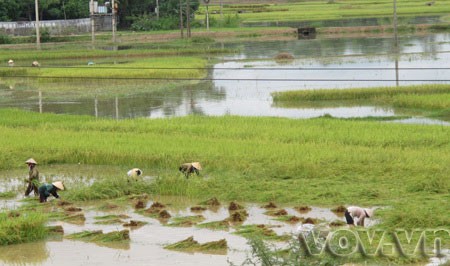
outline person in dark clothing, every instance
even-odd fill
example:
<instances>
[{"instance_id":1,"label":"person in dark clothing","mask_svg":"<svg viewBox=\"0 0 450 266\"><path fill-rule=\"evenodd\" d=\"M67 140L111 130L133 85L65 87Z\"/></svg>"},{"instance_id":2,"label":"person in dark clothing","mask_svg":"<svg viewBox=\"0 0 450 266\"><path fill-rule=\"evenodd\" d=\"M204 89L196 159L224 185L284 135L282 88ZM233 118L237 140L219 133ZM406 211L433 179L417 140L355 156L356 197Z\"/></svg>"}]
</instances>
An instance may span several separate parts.
<instances>
[{"instance_id":1,"label":"person in dark clothing","mask_svg":"<svg viewBox=\"0 0 450 266\"><path fill-rule=\"evenodd\" d=\"M27 181L28 185L25 192L25 196L28 196L33 190L36 197L38 194L38 188L37 184L39 183L39 172L36 167L37 163L32 157L25 162L28 166L29 170L29 177Z\"/></svg>"},{"instance_id":2,"label":"person in dark clothing","mask_svg":"<svg viewBox=\"0 0 450 266\"><path fill-rule=\"evenodd\" d=\"M56 198L59 198L59 195L57 193L58 190L64 190L64 187L62 182L58 181L59 182L54 182L51 184L43 184L43 185L39 187L39 191L40 201L41 203L46 202L47 202L47 198L51 195L52 195Z\"/></svg>"},{"instance_id":3,"label":"person in dark clothing","mask_svg":"<svg viewBox=\"0 0 450 266\"><path fill-rule=\"evenodd\" d=\"M199 171L203 169L202 168L199 162L195 162L191 163L186 163L182 164L179 168L179 171L185 174L186 178L188 178L190 174L195 173L198 175L199 175Z\"/></svg>"}]
</instances>

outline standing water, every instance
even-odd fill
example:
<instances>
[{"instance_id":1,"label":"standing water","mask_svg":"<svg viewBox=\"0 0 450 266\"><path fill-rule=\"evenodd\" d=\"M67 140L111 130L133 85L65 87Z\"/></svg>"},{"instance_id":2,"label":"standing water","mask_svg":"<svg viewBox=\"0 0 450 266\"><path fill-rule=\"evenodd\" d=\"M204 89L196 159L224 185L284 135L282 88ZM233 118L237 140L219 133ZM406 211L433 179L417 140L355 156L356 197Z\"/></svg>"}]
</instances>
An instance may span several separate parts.
<instances>
[{"instance_id":1,"label":"standing water","mask_svg":"<svg viewBox=\"0 0 450 266\"><path fill-rule=\"evenodd\" d=\"M213 115L270 116L297 118L310 118L329 114L336 117L355 117L409 115L386 105L382 107L358 103L349 105L343 103L333 107L283 108L273 105L271 93L289 90L302 90L407 85L438 83L448 83L450 75L450 34L449 33L401 36L398 54L392 50L393 39L388 37L323 39L252 42L223 44L227 48L239 49L239 53L222 56L211 68L207 79L198 84L156 93L147 93L142 89L138 92L131 89L118 97L99 96L98 98L69 95L57 95L57 100L44 94L40 100L33 83L21 84L20 91L14 91L6 86L0 86L0 107L17 107L37 111L60 113L81 114L120 118L139 117L168 117L195 114ZM292 54L294 59L290 61L277 62L274 58L282 52ZM422 118L414 121L424 121Z\"/></svg>"}]
</instances>

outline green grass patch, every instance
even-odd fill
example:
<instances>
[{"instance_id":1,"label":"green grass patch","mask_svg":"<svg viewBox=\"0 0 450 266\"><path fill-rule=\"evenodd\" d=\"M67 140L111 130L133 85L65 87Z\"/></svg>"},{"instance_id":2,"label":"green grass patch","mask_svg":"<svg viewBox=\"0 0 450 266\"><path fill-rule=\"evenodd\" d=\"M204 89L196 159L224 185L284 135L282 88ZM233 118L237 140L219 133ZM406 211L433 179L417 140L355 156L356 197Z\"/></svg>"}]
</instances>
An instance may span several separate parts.
<instances>
[{"instance_id":1,"label":"green grass patch","mask_svg":"<svg viewBox=\"0 0 450 266\"><path fill-rule=\"evenodd\" d=\"M67 67L60 67L44 66L37 68L26 67L0 68L0 76L5 77L29 77L38 78L38 81L43 82L58 81L62 79L82 78L103 79L109 78L112 79L122 79L126 78L133 79L156 79L173 78L177 79L200 78L204 77L207 73L202 69L206 66L206 61L200 58L188 57L166 57L162 58L136 59L132 61L127 60L119 64L110 63L98 64L92 66L84 65L78 65Z\"/></svg>"},{"instance_id":2,"label":"green grass patch","mask_svg":"<svg viewBox=\"0 0 450 266\"><path fill-rule=\"evenodd\" d=\"M290 240L291 236L286 234L284 235L277 235L275 231L270 227L272 226L262 224L258 225L253 224L251 225L242 225L237 227L235 232L232 234L240 235L246 238L253 239L253 238L257 238L266 240L279 241L285 241Z\"/></svg>"},{"instance_id":3,"label":"green grass patch","mask_svg":"<svg viewBox=\"0 0 450 266\"><path fill-rule=\"evenodd\" d=\"M96 224L122 224L125 222L121 219L126 219L130 218L129 216L125 215L107 215L103 216L97 216L93 218L97 221L93 222Z\"/></svg>"},{"instance_id":4,"label":"green grass patch","mask_svg":"<svg viewBox=\"0 0 450 266\"><path fill-rule=\"evenodd\" d=\"M435 84L431 85L418 85L410 86L388 87L366 88L342 89L305 90L297 91L276 92L272 94L274 102L281 101L322 101L345 100L363 100L380 98L385 97L391 97L409 95L425 95L446 94L450 93L450 85L442 84Z\"/></svg>"},{"instance_id":5,"label":"green grass patch","mask_svg":"<svg viewBox=\"0 0 450 266\"><path fill-rule=\"evenodd\" d=\"M194 225L205 220L205 217L201 215L192 215L194 216L175 217L172 218L170 222L170 223L167 224L167 226L178 227L189 227Z\"/></svg>"},{"instance_id":6,"label":"green grass patch","mask_svg":"<svg viewBox=\"0 0 450 266\"><path fill-rule=\"evenodd\" d=\"M0 192L0 199L8 199L15 198L17 194L17 192L15 191L8 191L4 192Z\"/></svg>"},{"instance_id":7,"label":"green grass patch","mask_svg":"<svg viewBox=\"0 0 450 266\"><path fill-rule=\"evenodd\" d=\"M366 206L391 206L392 208L379 212L380 226L394 227L399 224L413 226L450 226L449 215L443 202L448 199L449 153L450 145L449 140L450 128L437 125L410 125L369 121L340 120L328 118L302 120L262 117L211 117L191 116L166 119L138 119L122 120L96 119L92 117L32 113L24 111L1 109L0 114L0 169L9 169L13 166L22 167L23 158L29 157L30 150L39 155L40 169L50 164L108 165L127 169L130 165L139 166L147 175L155 177L150 181L128 182L125 175L96 180L92 185L80 184L69 188L61 193L62 198L70 200L83 200L110 199L144 194L184 196L198 201L215 197L221 201L288 203L292 205L329 206L356 204ZM179 164L188 161L200 161L204 169L201 175L186 179L178 170ZM434 220L418 214L432 209Z\"/></svg>"},{"instance_id":8,"label":"green grass patch","mask_svg":"<svg viewBox=\"0 0 450 266\"><path fill-rule=\"evenodd\" d=\"M358 104L364 103L401 108L419 110L424 110L428 112L432 112L431 116L440 117L445 119L450 109L450 85L440 84L438 85L423 85L392 87L363 88L349 89L332 89L277 92L272 94L275 104L282 107L301 107L318 105L322 106L335 105L342 105L343 103ZM399 117L390 117L389 119L396 119ZM381 118L369 118L379 120Z\"/></svg>"},{"instance_id":9,"label":"green grass patch","mask_svg":"<svg viewBox=\"0 0 450 266\"><path fill-rule=\"evenodd\" d=\"M18 213L8 212L4 212L0 213L0 245L8 245L29 242L45 239L47 236L48 230L46 224L48 219L46 214L29 211L30 212L22 212Z\"/></svg>"},{"instance_id":10,"label":"green grass patch","mask_svg":"<svg viewBox=\"0 0 450 266\"><path fill-rule=\"evenodd\" d=\"M65 238L70 239L80 240L88 242L98 242L102 243L113 242L118 242L129 241L130 239L128 230L116 231L115 231L108 233L104 233L100 230L101 231L85 231L77 233L66 235Z\"/></svg>"},{"instance_id":11,"label":"green grass patch","mask_svg":"<svg viewBox=\"0 0 450 266\"><path fill-rule=\"evenodd\" d=\"M126 176L118 176L106 179L96 180L92 185L88 186L81 184L79 186L75 186L64 192L64 198L68 200L86 201L91 200L107 199L111 199L123 197L137 194L141 194L146 192L150 190L151 184L145 182L141 180L137 181L129 182Z\"/></svg>"},{"instance_id":12,"label":"green grass patch","mask_svg":"<svg viewBox=\"0 0 450 266\"><path fill-rule=\"evenodd\" d=\"M230 226L229 222L225 220L220 220L222 221L215 221L204 223L197 224L196 227L201 228L203 228L213 230L217 230L228 231L230 227Z\"/></svg>"},{"instance_id":13,"label":"green grass patch","mask_svg":"<svg viewBox=\"0 0 450 266\"><path fill-rule=\"evenodd\" d=\"M96 220L102 220L119 219L126 219L131 218L127 215L122 214L120 215L111 215L97 216L93 218Z\"/></svg>"}]
</instances>

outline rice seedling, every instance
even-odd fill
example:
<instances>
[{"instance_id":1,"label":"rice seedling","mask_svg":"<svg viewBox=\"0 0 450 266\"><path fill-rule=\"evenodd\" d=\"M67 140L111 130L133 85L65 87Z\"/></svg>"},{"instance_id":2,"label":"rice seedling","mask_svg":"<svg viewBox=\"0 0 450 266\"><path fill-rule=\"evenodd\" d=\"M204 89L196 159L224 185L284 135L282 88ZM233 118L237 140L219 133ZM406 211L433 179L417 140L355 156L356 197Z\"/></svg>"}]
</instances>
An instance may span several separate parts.
<instances>
[{"instance_id":1,"label":"rice seedling","mask_svg":"<svg viewBox=\"0 0 450 266\"><path fill-rule=\"evenodd\" d=\"M167 224L167 226L178 227L190 227L196 224L205 220L205 217L201 215L192 215L194 216L175 217L172 218L170 222L170 223Z\"/></svg>"},{"instance_id":2,"label":"rice seedling","mask_svg":"<svg viewBox=\"0 0 450 266\"><path fill-rule=\"evenodd\" d=\"M294 215L281 215L283 216L278 216L273 219L274 220L280 221L288 223L293 224L301 222L304 222L305 220L304 218L298 217Z\"/></svg>"},{"instance_id":3,"label":"rice seedling","mask_svg":"<svg viewBox=\"0 0 450 266\"><path fill-rule=\"evenodd\" d=\"M8 245L29 242L45 239L47 237L48 229L46 226L47 217L44 213L30 212L20 212L19 215L12 215L8 212L4 212L0 213L0 245Z\"/></svg>"},{"instance_id":4,"label":"rice seedling","mask_svg":"<svg viewBox=\"0 0 450 266\"><path fill-rule=\"evenodd\" d=\"M228 231L230 227L230 226L229 222L225 220L220 220L222 221L216 221L204 223L197 224L196 227L200 228L204 228L212 230L219 230Z\"/></svg>"},{"instance_id":5,"label":"rice seedling","mask_svg":"<svg viewBox=\"0 0 450 266\"><path fill-rule=\"evenodd\" d=\"M96 224L122 224L125 222L121 219L126 219L131 218L127 215L107 215L103 216L97 216L93 218L98 221L93 222Z\"/></svg>"},{"instance_id":6,"label":"rice seedling","mask_svg":"<svg viewBox=\"0 0 450 266\"><path fill-rule=\"evenodd\" d=\"M130 238L129 234L129 230L125 230L109 232L110 233L104 233L100 230L101 231L84 231L77 233L70 234L65 236L65 238L70 239L80 240L90 242L100 243L117 242L129 242Z\"/></svg>"},{"instance_id":7,"label":"rice seedling","mask_svg":"<svg viewBox=\"0 0 450 266\"><path fill-rule=\"evenodd\" d=\"M168 245L163 248L176 251L191 252L198 252L212 254L226 254L228 249L227 240L223 239L216 241L207 242L202 244L198 243L192 236L186 239L173 244Z\"/></svg>"},{"instance_id":8,"label":"rice seedling","mask_svg":"<svg viewBox=\"0 0 450 266\"><path fill-rule=\"evenodd\" d=\"M0 113L0 169L20 168L24 157L28 157L30 148L40 157L41 167L47 164L107 165L125 168L136 164L146 173L156 177L151 181L128 182L125 175L96 180L91 186L76 185L61 193L62 198L70 200L110 199L142 194L183 196L193 199L216 199L232 201L289 203L295 205L317 205L334 207L338 205L357 204L371 206L393 206L386 211L380 211L381 226L392 227L398 224L405 226L449 225L449 221L444 202L449 184L441 180L447 180L449 169L449 128L435 125L408 125L356 120L339 120L327 118L301 120L261 117L207 117L193 116L165 119L138 119L118 121L81 116L38 114L23 111L2 109ZM200 161L204 167L203 175L186 180L178 171L179 163L194 160ZM438 217L431 223L424 215L415 215L432 209ZM408 211L404 211L405 202L416 202Z\"/></svg>"},{"instance_id":9,"label":"rice seedling","mask_svg":"<svg viewBox=\"0 0 450 266\"><path fill-rule=\"evenodd\" d=\"M235 234L243 236L243 237L252 239L253 238L257 238L266 240L279 241L285 241L290 240L291 236L287 234L283 235L277 235L273 229L271 229L271 226L262 224L258 225L257 225L251 224L253 225L242 225L237 227L235 232L232 233Z\"/></svg>"},{"instance_id":10,"label":"rice seedling","mask_svg":"<svg viewBox=\"0 0 450 266\"><path fill-rule=\"evenodd\" d=\"M96 180L91 186L87 187L83 185L71 188L71 189L64 193L64 198L70 200L85 201L90 200L107 199L118 198L131 195L137 194L141 194L150 190L149 187L151 185L142 181L137 181L129 182L125 176L119 176L104 180Z\"/></svg>"},{"instance_id":11,"label":"rice seedling","mask_svg":"<svg viewBox=\"0 0 450 266\"><path fill-rule=\"evenodd\" d=\"M16 191L8 191L4 192L0 192L0 198L3 199L8 199L16 197L17 193Z\"/></svg>"},{"instance_id":12,"label":"rice seedling","mask_svg":"<svg viewBox=\"0 0 450 266\"><path fill-rule=\"evenodd\" d=\"M128 223L124 223L123 226L126 227L134 228L144 226L142 225L148 224L147 222L132 220L131 219Z\"/></svg>"}]
</instances>

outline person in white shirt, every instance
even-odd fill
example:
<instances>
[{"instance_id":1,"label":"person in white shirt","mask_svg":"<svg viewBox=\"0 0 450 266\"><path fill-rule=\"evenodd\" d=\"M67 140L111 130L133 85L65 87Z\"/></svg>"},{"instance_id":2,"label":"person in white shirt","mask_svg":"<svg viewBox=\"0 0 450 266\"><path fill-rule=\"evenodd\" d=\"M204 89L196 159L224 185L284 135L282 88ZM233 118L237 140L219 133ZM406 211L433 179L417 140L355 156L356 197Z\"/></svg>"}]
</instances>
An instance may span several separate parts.
<instances>
[{"instance_id":1,"label":"person in white shirt","mask_svg":"<svg viewBox=\"0 0 450 266\"><path fill-rule=\"evenodd\" d=\"M364 226L364 222L365 218L372 218L374 213L373 210L367 208L363 208L356 206L351 206L346 209L345 214L346 221L348 225L353 226L355 225L355 218L357 218L357 221L356 225L360 226Z\"/></svg>"}]
</instances>

